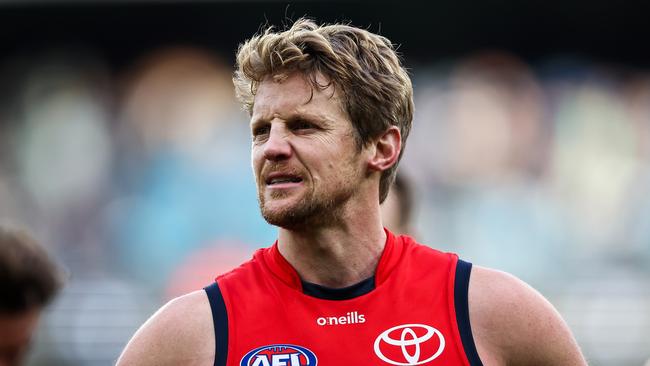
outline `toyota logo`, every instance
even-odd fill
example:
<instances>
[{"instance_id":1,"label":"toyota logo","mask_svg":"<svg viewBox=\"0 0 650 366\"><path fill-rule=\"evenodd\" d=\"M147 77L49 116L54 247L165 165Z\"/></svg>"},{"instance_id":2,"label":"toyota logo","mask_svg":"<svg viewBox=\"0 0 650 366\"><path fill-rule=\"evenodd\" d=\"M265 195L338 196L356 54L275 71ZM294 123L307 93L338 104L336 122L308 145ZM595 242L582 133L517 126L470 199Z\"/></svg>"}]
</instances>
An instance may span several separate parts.
<instances>
[{"instance_id":1,"label":"toyota logo","mask_svg":"<svg viewBox=\"0 0 650 366\"><path fill-rule=\"evenodd\" d=\"M382 360L390 364L407 366L418 365L422 365L435 359L443 352L445 345L444 337L440 331L428 325L416 324L405 324L390 328L379 335L374 342L374 350L377 356ZM437 349L435 347L436 343L432 338L436 335L439 341ZM404 360L394 360L400 356L397 350L400 350ZM426 357L423 361L419 359ZM387 357L387 353L391 358Z\"/></svg>"}]
</instances>

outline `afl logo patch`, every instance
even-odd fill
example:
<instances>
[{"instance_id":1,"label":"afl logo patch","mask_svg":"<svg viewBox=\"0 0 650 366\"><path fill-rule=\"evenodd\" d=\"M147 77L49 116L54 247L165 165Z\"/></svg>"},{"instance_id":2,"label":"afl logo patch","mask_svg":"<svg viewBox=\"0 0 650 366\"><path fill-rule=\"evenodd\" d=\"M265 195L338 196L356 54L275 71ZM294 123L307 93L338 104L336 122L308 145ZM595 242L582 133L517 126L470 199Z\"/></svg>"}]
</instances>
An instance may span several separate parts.
<instances>
[{"instance_id":1,"label":"afl logo patch","mask_svg":"<svg viewBox=\"0 0 650 366\"><path fill-rule=\"evenodd\" d=\"M428 325L416 324L405 324L390 328L379 335L376 339L374 345L374 350L377 356L383 361L390 364L403 366L422 365L434 360L441 355L445 347L445 339L440 331Z\"/></svg>"},{"instance_id":2,"label":"afl logo patch","mask_svg":"<svg viewBox=\"0 0 650 366\"><path fill-rule=\"evenodd\" d=\"M240 362L240 366L317 366L317 359L314 353L307 348L295 345L287 344L276 344L260 347L252 350L245 355Z\"/></svg>"}]
</instances>

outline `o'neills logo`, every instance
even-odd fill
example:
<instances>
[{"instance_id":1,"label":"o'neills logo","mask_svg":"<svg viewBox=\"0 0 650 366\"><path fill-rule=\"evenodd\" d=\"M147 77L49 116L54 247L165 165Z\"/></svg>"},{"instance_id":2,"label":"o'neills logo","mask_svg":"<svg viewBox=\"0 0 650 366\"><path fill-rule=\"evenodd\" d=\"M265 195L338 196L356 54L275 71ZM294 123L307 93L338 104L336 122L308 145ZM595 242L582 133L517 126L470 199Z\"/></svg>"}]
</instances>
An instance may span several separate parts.
<instances>
[{"instance_id":1,"label":"o'neills logo","mask_svg":"<svg viewBox=\"0 0 650 366\"><path fill-rule=\"evenodd\" d=\"M366 321L364 314L360 314L356 311L351 312L347 312L345 316L322 317L318 317L316 321L318 325L322 326L333 325L358 324L365 323Z\"/></svg>"}]
</instances>

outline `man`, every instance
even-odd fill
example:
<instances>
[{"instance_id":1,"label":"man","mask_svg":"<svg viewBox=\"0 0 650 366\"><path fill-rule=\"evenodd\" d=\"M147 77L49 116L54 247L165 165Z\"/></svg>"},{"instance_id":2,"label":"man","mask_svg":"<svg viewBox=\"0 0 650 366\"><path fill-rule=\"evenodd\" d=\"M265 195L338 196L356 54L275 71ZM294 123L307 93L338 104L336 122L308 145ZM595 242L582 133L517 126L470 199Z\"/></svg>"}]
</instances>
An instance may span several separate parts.
<instances>
[{"instance_id":1,"label":"man","mask_svg":"<svg viewBox=\"0 0 650 366\"><path fill-rule=\"evenodd\" d=\"M210 287L170 301L142 326L123 352L118 365L202 365L291 366L318 365L551 365L582 365L586 364L566 324L544 298L527 285L505 273L479 267L414 242L410 237L396 236L383 228L379 205L386 197L412 123L412 84L388 39L348 25L319 26L301 18L287 31L278 33L268 30L243 44L237 54L238 69L234 79L239 97L251 115L252 161L262 215L268 222L279 227L278 241L271 247L257 251L252 260L218 278Z\"/></svg>"},{"instance_id":2,"label":"man","mask_svg":"<svg viewBox=\"0 0 650 366\"><path fill-rule=\"evenodd\" d=\"M61 287L62 281L61 273L50 259L45 251L25 232L0 226L0 366L12 366L21 364L37 326L41 312L46 304L51 300Z\"/></svg>"}]
</instances>

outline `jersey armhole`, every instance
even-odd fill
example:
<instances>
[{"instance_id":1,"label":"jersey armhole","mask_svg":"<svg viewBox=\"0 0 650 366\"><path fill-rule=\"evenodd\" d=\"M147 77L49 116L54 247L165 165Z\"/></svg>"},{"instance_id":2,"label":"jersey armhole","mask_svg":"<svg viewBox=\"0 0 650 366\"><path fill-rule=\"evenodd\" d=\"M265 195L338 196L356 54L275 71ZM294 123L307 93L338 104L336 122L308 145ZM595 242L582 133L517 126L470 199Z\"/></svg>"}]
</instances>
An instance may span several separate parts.
<instances>
[{"instance_id":1,"label":"jersey armhole","mask_svg":"<svg viewBox=\"0 0 650 366\"><path fill-rule=\"evenodd\" d=\"M470 277L472 268L472 264L458 259L456 266L454 289L454 300L457 324L464 350L467 358L471 366L481 366L483 365L478 354L472 333L469 316L468 294Z\"/></svg>"},{"instance_id":2,"label":"jersey armhole","mask_svg":"<svg viewBox=\"0 0 650 366\"><path fill-rule=\"evenodd\" d=\"M227 312L223 296L217 282L215 282L204 288L208 297L211 309L215 333L215 357L214 366L226 366L228 347L228 321Z\"/></svg>"}]
</instances>

